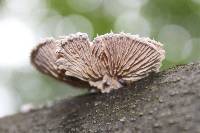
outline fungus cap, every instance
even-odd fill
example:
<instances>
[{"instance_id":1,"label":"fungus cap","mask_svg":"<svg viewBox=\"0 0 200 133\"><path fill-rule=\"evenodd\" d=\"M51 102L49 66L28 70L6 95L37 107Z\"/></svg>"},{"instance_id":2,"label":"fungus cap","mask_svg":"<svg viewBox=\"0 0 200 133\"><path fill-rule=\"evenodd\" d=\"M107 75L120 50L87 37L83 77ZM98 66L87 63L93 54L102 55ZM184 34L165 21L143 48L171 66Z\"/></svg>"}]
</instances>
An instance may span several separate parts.
<instances>
[{"instance_id":1,"label":"fungus cap","mask_svg":"<svg viewBox=\"0 0 200 133\"><path fill-rule=\"evenodd\" d=\"M136 35L125 33L117 33L119 34L109 33L104 35L98 36L92 41L90 41L86 33L77 33L75 34L71 34L67 36L63 36L57 39L51 38L47 38L40 42L36 48L32 51L31 56L31 61L34 66L40 71L55 78L75 86L86 87L90 85L95 87L102 92L109 92L114 89L118 89L129 83L136 81L143 78L147 76L152 72L158 72L162 61L165 57L165 52L163 48L162 49L162 44L154 40Z\"/></svg>"}]
</instances>

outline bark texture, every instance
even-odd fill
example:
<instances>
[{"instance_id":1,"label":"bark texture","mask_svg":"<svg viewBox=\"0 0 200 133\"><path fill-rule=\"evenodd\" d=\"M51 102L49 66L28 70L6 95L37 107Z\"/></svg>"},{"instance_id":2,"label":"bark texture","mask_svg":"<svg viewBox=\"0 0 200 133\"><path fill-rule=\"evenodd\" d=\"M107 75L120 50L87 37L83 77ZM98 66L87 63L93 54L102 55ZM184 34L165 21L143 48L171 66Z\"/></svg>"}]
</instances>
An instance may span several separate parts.
<instances>
[{"instance_id":1,"label":"bark texture","mask_svg":"<svg viewBox=\"0 0 200 133\"><path fill-rule=\"evenodd\" d=\"M129 87L123 88L112 92L108 94L102 94L98 93L88 94L70 99L63 100L56 103L51 107L47 107L40 109L31 111L27 113L21 113L0 119L0 133L48 133L83 132L104 132L127 133L131 132L142 133L176 133L180 132L184 133L196 133L200 132L200 63L188 64L190 65L180 66L156 74L150 75L150 76L135 83Z\"/></svg>"}]
</instances>

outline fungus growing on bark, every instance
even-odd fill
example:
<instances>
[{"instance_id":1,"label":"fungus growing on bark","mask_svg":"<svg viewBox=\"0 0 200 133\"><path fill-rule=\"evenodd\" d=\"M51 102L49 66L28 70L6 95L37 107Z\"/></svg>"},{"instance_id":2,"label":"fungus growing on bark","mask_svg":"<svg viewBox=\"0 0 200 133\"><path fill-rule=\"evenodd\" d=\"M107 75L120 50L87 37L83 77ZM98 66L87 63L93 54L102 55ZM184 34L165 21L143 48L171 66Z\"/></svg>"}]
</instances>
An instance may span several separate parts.
<instances>
[{"instance_id":1,"label":"fungus growing on bark","mask_svg":"<svg viewBox=\"0 0 200 133\"><path fill-rule=\"evenodd\" d=\"M50 38L43 41L32 51L31 56L31 62L38 70L55 78L76 86L94 86L102 92L109 92L114 89L118 89L129 83L136 81L143 78L147 76L152 72L158 72L162 61L165 57L165 52L163 48L161 43L155 41L148 38L139 37L138 35L134 35L123 33L116 34L112 33L107 34L96 37L93 41L89 41L87 34L83 33L77 33L67 36L61 37L57 39Z\"/></svg>"}]
</instances>

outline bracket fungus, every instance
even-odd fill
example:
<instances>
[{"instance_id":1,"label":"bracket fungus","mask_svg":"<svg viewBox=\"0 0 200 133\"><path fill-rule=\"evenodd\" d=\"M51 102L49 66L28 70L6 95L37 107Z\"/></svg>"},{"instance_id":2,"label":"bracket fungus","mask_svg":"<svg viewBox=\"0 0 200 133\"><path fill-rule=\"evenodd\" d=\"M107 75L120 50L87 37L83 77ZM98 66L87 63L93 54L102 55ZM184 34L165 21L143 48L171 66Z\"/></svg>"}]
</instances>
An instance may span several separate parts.
<instances>
[{"instance_id":1,"label":"bracket fungus","mask_svg":"<svg viewBox=\"0 0 200 133\"><path fill-rule=\"evenodd\" d=\"M55 39L51 38L45 39L38 44L36 48L32 50L31 57L31 61L34 66L40 71L57 79L65 82L72 85L84 87L89 85L95 87L103 93L105 92L109 92L114 89L118 89L128 84L143 78L147 76L152 72L158 72L162 61L165 57L165 52L163 48L161 43L157 42L157 41L135 35L124 33L117 33L119 34L109 33L104 35L98 36L92 41L90 41L86 33L77 33Z\"/></svg>"}]
</instances>

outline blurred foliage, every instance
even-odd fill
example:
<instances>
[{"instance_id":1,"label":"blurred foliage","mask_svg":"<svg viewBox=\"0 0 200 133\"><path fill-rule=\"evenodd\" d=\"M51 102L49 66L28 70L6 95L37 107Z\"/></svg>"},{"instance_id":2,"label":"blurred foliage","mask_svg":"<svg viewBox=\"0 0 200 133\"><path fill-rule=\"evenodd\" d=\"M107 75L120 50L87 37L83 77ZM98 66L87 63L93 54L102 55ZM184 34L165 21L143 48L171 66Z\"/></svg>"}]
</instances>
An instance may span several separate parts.
<instances>
[{"instance_id":1,"label":"blurred foliage","mask_svg":"<svg viewBox=\"0 0 200 133\"><path fill-rule=\"evenodd\" d=\"M150 0L145 4L144 4L141 10L141 12L145 18L147 18L151 25L151 36L159 40L158 35L162 27L169 24L173 24L181 26L188 31L192 38L199 38L200 36L200 25L199 27L200 21L200 4L194 1L190 0L169 0L165 1L157 0ZM199 60L200 54L198 51L200 50L199 42L198 40L200 39L194 39L195 42L190 44L191 46L192 44L192 49L190 52L190 56L184 60L180 60L180 59L176 57L179 56L174 54L173 57L175 61L172 62L167 59L163 62L163 68L168 68L177 64L183 64L188 63L192 61ZM172 44L170 44L170 40L168 40L167 42L166 40L166 45L171 45L171 49L175 49L174 50L174 53L180 53L179 49L182 50L181 47L184 48L184 44L180 45L178 49L175 47L173 48L173 46L178 46L176 43ZM166 51L168 55L169 54L171 50L170 51Z\"/></svg>"},{"instance_id":2,"label":"blurred foliage","mask_svg":"<svg viewBox=\"0 0 200 133\"><path fill-rule=\"evenodd\" d=\"M112 30L112 26L114 22L114 18L110 16L107 16L103 11L101 7L97 8L95 11L89 12L79 12L79 11L74 9L69 6L69 3L72 1L70 0L46 0L46 3L49 9L49 11L54 10L59 13L59 14L63 16L67 16L71 14L78 14L87 18L92 23L94 30L94 36L96 36L96 34L103 34L111 31ZM80 1L80 3L83 3L85 1Z\"/></svg>"},{"instance_id":3,"label":"blurred foliage","mask_svg":"<svg viewBox=\"0 0 200 133\"><path fill-rule=\"evenodd\" d=\"M150 36L166 44L167 59L163 63L163 69L166 69L172 66L179 64L184 64L192 61L198 58L198 53L196 49L199 46L194 44L194 46L190 52L190 57L186 58L186 54L182 53L186 46L183 45L186 45L181 43L190 38L184 38L185 36L182 37L184 41L181 41L181 36L177 42L173 41L169 42L158 38L160 31L165 25L169 25L171 24L180 26L180 28L184 27L183 28L188 31L192 38L198 38L200 35L200 26L199 28L200 20L200 5L194 1L190 0L169 0L165 1L155 0L149 0L143 4L140 10L143 17L148 20L149 24L150 24L151 30ZM113 16L108 13L104 11L105 5L110 3L108 2L113 2L113 7L109 7L113 9L116 3L120 4L119 0L115 1L103 1L99 7L92 11L88 11L84 12L79 5L91 0L79 1L81 0L75 0L76 4L74 1L68 0L62 1L64 0L46 0L47 8L48 6L49 11L54 11L58 13L63 16L68 16L72 14L78 14L85 17L90 21L92 25L94 30L93 37L97 34L102 34L112 31L110 30L115 30L115 22L119 16ZM121 27L121 31L130 32L131 27L137 26L142 29L144 25L139 25L133 22L132 26L131 25L132 21L130 17L130 22L126 22L124 19L124 25L129 24L131 26L129 29ZM120 6L125 10L122 11L126 12L130 10L133 14L137 11L121 4ZM133 5L137 3L137 1L126 1L124 2L130 2L129 5ZM185 31L180 31L172 33L175 35L183 32ZM168 32L163 34L165 36ZM174 49L173 46L177 46ZM175 59L169 59L173 57ZM91 4L87 6L92 6ZM119 11L121 9L118 7ZM140 23L140 21L137 22ZM169 31L172 32L174 31Z\"/></svg>"},{"instance_id":4,"label":"blurred foliage","mask_svg":"<svg viewBox=\"0 0 200 133\"><path fill-rule=\"evenodd\" d=\"M159 0L149 0L142 8L142 14L148 19L151 24L152 30L152 36L157 36L159 31L161 27L167 24L175 24L180 25L187 29L191 34L191 35L195 37L199 37L200 35L200 25L199 27L200 21L200 4L198 4L191 0L167 0L163 1Z\"/></svg>"}]
</instances>

